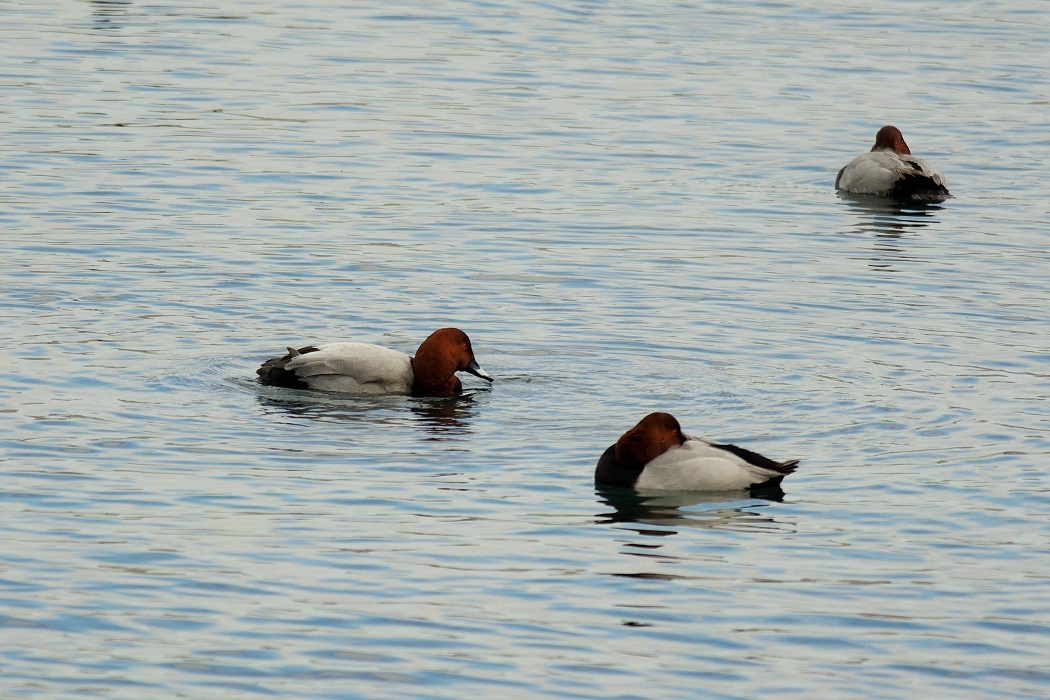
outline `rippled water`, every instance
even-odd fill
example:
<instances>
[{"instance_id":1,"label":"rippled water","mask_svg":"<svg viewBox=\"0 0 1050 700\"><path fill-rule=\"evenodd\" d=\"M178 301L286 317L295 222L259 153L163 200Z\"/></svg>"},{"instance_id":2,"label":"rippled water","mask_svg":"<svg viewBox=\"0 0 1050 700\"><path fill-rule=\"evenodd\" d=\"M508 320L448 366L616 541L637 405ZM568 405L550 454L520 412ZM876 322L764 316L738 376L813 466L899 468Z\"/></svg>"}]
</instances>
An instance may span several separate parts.
<instances>
[{"instance_id":1,"label":"rippled water","mask_svg":"<svg viewBox=\"0 0 1050 700\"><path fill-rule=\"evenodd\" d=\"M1050 489L1047 199L1050 12L1044 3L594 3L235 3L110 2L9 2L0 9L1 325L8 365L0 380L0 690L5 697L759 697L1018 697L1050 694ZM259 387L253 369L289 344L351 338L411 351L433 328L464 327L494 386L466 377L465 400L361 399ZM671 410L688 432L803 461L782 502L722 496L600 493L591 482L597 456L644 413ZM905 208L837 196L833 176L886 122L900 126L913 151L942 170L955 197L938 206Z\"/></svg>"}]
</instances>

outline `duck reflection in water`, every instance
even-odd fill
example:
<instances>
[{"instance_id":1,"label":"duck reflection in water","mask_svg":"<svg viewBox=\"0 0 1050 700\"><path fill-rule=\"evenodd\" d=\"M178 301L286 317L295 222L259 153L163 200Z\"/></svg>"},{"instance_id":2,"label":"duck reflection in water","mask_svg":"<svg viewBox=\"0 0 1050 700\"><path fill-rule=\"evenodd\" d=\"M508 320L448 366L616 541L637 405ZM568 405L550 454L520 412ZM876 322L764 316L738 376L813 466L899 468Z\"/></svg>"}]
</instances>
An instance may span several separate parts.
<instances>
[{"instance_id":1,"label":"duck reflection in water","mask_svg":"<svg viewBox=\"0 0 1050 700\"><path fill-rule=\"evenodd\" d=\"M370 425L413 422L425 429L433 440L447 440L470 434L470 426L478 411L473 397L485 388L448 398L414 398L395 396L371 397L341 397L329 393L302 391L303 396L290 397L285 395L258 397L260 404L266 408L295 417L324 422L362 423Z\"/></svg>"},{"instance_id":2,"label":"duck reflection in water","mask_svg":"<svg viewBox=\"0 0 1050 700\"><path fill-rule=\"evenodd\" d=\"M132 5L131 0L89 0L95 29L104 30L114 30L121 29L124 25L121 20L126 18Z\"/></svg>"},{"instance_id":3,"label":"duck reflection in water","mask_svg":"<svg viewBox=\"0 0 1050 700\"><path fill-rule=\"evenodd\" d=\"M894 263L921 260L909 251L903 244L910 234L915 234L928 227L938 225L937 214L945 208L938 203L903 202L872 196L839 192L838 196L849 206L851 213L857 214L857 219L850 228L849 233L873 234L875 238L870 266L881 269L893 269Z\"/></svg>"},{"instance_id":4,"label":"duck reflection in water","mask_svg":"<svg viewBox=\"0 0 1050 700\"><path fill-rule=\"evenodd\" d=\"M938 203L910 202L903 202L872 196L839 192L837 196L848 205L851 213L857 214L859 218L853 227L854 231L862 233L872 233L876 235L896 238L912 229L920 229L936 222L936 214L945 208Z\"/></svg>"},{"instance_id":5,"label":"duck reflection in water","mask_svg":"<svg viewBox=\"0 0 1050 700\"><path fill-rule=\"evenodd\" d=\"M432 434L430 440L444 440L470 433L470 422L476 417L477 407L474 402L474 396L489 389L483 388L465 393L457 397L436 399L419 399L413 402L411 410L420 424Z\"/></svg>"},{"instance_id":6,"label":"duck reflection in water","mask_svg":"<svg viewBox=\"0 0 1050 700\"><path fill-rule=\"evenodd\" d=\"M695 528L743 531L783 531L787 526L770 516L756 511L783 500L785 494L779 485L753 489L744 496L740 491L728 492L685 492L649 491L618 487L595 487L600 502L613 508L612 512L604 511L596 514L597 523L621 523L652 527L631 528L640 534L661 537L677 534L677 530L668 528Z\"/></svg>"}]
</instances>

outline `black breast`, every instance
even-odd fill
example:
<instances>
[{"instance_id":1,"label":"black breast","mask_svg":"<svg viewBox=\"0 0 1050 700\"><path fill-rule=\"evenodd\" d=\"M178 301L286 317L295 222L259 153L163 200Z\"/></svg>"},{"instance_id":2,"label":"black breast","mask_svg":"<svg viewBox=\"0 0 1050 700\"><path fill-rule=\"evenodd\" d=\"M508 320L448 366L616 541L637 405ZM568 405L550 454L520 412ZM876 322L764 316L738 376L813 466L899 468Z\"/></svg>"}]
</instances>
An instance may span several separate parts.
<instances>
[{"instance_id":1,"label":"black breast","mask_svg":"<svg viewBox=\"0 0 1050 700\"><path fill-rule=\"evenodd\" d=\"M615 455L615 444L607 448L600 458L595 471L595 483L599 485L625 487L630 488L634 486L644 467L634 468L619 461Z\"/></svg>"}]
</instances>

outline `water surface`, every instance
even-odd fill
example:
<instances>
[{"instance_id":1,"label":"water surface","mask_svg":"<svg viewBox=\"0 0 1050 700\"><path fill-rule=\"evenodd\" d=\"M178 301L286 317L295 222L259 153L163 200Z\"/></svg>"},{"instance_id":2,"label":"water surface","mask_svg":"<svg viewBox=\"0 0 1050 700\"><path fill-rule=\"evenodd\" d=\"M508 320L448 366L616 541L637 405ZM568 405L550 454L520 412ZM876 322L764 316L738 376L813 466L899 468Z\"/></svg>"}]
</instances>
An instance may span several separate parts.
<instances>
[{"instance_id":1,"label":"water surface","mask_svg":"<svg viewBox=\"0 0 1050 700\"><path fill-rule=\"evenodd\" d=\"M698 697L1026 697L1050 693L1050 489L1047 205L1050 14L1042 3L739 4L403 2L385 6L267 2L168 4L108 1L6 4L0 25L1 324L8 369L0 375L0 647L3 697ZM466 329L493 385L465 376L466 399L355 398L259 387L253 369L288 345L354 338L411 352L430 331L448 324ZM802 461L781 502L735 496L596 492L591 471L604 448L651 410L674 412L687 432ZM833 176L889 122L901 128L913 151L942 170L955 197L937 206L904 207L836 195Z\"/></svg>"}]
</instances>

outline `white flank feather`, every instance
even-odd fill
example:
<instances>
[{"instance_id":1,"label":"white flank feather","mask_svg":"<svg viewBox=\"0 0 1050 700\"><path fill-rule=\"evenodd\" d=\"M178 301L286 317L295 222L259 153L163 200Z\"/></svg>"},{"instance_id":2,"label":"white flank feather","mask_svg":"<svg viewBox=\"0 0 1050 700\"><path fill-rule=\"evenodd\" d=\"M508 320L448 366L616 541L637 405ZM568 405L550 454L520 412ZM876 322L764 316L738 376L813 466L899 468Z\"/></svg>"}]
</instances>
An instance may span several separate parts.
<instances>
[{"instance_id":1,"label":"white flank feather","mask_svg":"<svg viewBox=\"0 0 1050 700\"><path fill-rule=\"evenodd\" d=\"M299 378L313 389L355 394L369 394L410 393L414 377L409 356L398 351L372 344L356 342L337 342L323 345L315 352L301 354L288 361L286 369L294 371Z\"/></svg>"},{"instance_id":2,"label":"white flank feather","mask_svg":"<svg viewBox=\"0 0 1050 700\"><path fill-rule=\"evenodd\" d=\"M635 485L639 489L670 490L724 491L745 489L782 474L751 464L732 452L716 447L704 440L687 436L687 441L678 447L673 447L646 464Z\"/></svg>"},{"instance_id":3,"label":"white flank feather","mask_svg":"<svg viewBox=\"0 0 1050 700\"><path fill-rule=\"evenodd\" d=\"M910 174L920 173L927 176L936 184L944 186L944 181L941 175L935 171L923 160L910 155L900 154L893 151L881 150L863 153L852 160L842 171L836 184L839 189L859 194L884 195L890 192L900 179Z\"/></svg>"}]
</instances>

